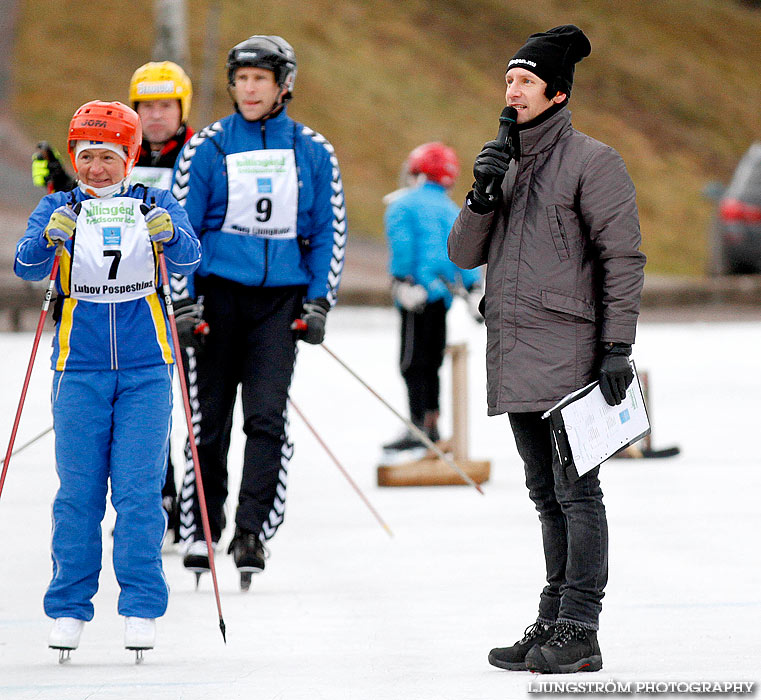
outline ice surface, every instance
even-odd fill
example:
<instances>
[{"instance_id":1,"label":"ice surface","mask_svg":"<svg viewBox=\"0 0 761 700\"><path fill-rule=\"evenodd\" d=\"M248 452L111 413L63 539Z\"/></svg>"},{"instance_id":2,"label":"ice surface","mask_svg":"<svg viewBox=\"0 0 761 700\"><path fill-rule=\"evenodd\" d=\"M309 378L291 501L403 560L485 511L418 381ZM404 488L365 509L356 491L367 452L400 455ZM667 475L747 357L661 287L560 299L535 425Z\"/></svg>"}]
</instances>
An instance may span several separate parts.
<instances>
[{"instance_id":1,"label":"ice surface","mask_svg":"<svg viewBox=\"0 0 761 700\"><path fill-rule=\"evenodd\" d=\"M384 532L297 416L291 413L291 431L297 447L290 469L287 520L270 544L272 556L263 575L255 577L249 594L240 593L232 558L219 554L217 561L228 644L223 645L209 575L197 592L177 553L165 554L165 568L171 591L169 611L158 623L157 646L139 667L122 647L123 621L116 614L117 589L110 560L110 507L104 526L104 565L94 616L69 664L58 666L56 653L45 646L50 624L40 602L50 575L49 509L56 487L51 433L13 458L0 504L3 571L0 577L0 696L1 700L251 699L483 700L527 697L533 675L496 670L485 661L490 647L513 643L534 619L543 577L539 524L527 495L506 417L485 418L484 329L471 322L459 300L450 314L450 342L469 342L471 457L492 460L492 476L482 497L469 487L379 489L374 482L381 444L398 433L401 423L319 347L301 345L291 396L394 531L393 539ZM641 323L634 359L650 376L654 447L681 446L681 456L665 460L615 460L602 467L610 529L610 577L599 633L605 668L583 680L761 680L761 615L759 414L761 405L761 324L729 323ZM398 320L392 309L338 309L329 315L327 345L398 409L404 410L404 389L398 373ZM0 335L2 362L0 437L5 451L32 342L31 333ZM18 445L50 425L48 334L44 336L17 438ZM230 453L232 518L244 444L237 413ZM180 465L185 418L176 404L172 454ZM450 419L448 367L442 372L444 433Z\"/></svg>"}]
</instances>

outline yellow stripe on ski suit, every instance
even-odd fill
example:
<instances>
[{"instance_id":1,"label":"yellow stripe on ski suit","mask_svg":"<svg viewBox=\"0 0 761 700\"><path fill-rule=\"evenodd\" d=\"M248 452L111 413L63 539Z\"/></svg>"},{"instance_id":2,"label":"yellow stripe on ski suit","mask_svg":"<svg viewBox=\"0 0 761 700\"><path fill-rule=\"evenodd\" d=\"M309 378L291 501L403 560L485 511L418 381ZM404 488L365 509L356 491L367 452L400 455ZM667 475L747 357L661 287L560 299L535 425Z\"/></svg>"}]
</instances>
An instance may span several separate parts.
<instances>
[{"instance_id":1,"label":"yellow stripe on ski suit","mask_svg":"<svg viewBox=\"0 0 761 700\"><path fill-rule=\"evenodd\" d=\"M76 298L66 297L63 301L61 316L58 329L58 341L59 351L55 369L63 372L71 349L70 342L73 325L73 314L78 302Z\"/></svg>"},{"instance_id":2,"label":"yellow stripe on ski suit","mask_svg":"<svg viewBox=\"0 0 761 700\"><path fill-rule=\"evenodd\" d=\"M162 309L162 303L157 293L155 292L145 297L150 309L156 333L156 337L162 352L163 359L166 364L172 364L174 361L167 331L167 326Z\"/></svg>"},{"instance_id":3,"label":"yellow stripe on ski suit","mask_svg":"<svg viewBox=\"0 0 761 700\"><path fill-rule=\"evenodd\" d=\"M63 295L68 297L70 294L70 283L71 265L72 261L71 252L64 247L62 254L62 257L59 268L59 280Z\"/></svg>"}]
</instances>

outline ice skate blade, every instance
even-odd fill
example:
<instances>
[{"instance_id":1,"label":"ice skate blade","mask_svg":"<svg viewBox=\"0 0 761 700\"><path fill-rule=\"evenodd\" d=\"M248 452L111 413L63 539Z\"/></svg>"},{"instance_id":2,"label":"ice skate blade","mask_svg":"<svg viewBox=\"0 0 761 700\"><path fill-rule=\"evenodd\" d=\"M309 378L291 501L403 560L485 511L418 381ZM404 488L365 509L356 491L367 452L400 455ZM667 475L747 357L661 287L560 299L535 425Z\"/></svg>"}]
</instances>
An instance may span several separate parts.
<instances>
[{"instance_id":1,"label":"ice skate blade","mask_svg":"<svg viewBox=\"0 0 761 700\"><path fill-rule=\"evenodd\" d=\"M59 653L58 662L60 664L64 664L71 661L70 656L70 652L73 650L69 648L64 648L50 647L57 649Z\"/></svg>"},{"instance_id":2,"label":"ice skate blade","mask_svg":"<svg viewBox=\"0 0 761 700\"><path fill-rule=\"evenodd\" d=\"M140 647L136 646L125 646L125 649L135 652L135 664L137 665L142 664L144 659L143 655L143 651L152 649L153 647L144 646Z\"/></svg>"},{"instance_id":3,"label":"ice skate blade","mask_svg":"<svg viewBox=\"0 0 761 700\"><path fill-rule=\"evenodd\" d=\"M240 577L240 585L241 591L246 592L250 589L251 584L252 580L252 572L241 572Z\"/></svg>"},{"instance_id":4,"label":"ice skate blade","mask_svg":"<svg viewBox=\"0 0 761 700\"><path fill-rule=\"evenodd\" d=\"M188 571L195 573L197 575L210 572L210 567L203 567L185 566L184 568Z\"/></svg>"}]
</instances>

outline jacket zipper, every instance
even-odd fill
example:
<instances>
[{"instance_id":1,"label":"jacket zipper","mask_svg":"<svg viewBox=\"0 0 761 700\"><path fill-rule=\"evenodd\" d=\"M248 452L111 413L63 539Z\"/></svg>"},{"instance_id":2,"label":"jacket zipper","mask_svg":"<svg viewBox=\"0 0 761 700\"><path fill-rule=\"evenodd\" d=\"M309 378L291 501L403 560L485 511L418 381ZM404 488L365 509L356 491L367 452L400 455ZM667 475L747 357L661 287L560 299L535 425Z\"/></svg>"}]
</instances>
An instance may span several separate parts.
<instances>
[{"instance_id":1,"label":"jacket zipper","mask_svg":"<svg viewBox=\"0 0 761 700\"><path fill-rule=\"evenodd\" d=\"M264 244L264 272L262 281L260 286L264 286L268 275L269 249L269 239L265 239ZM260 126L263 150L267 148L266 143L266 133L265 122L261 120Z\"/></svg>"}]
</instances>

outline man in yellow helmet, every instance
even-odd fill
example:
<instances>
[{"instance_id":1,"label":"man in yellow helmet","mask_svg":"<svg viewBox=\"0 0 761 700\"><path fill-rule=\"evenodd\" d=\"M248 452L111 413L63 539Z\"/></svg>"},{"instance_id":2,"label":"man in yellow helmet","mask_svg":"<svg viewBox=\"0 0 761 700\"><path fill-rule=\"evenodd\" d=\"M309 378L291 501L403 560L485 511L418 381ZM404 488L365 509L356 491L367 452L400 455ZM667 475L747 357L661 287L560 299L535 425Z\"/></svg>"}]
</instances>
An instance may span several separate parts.
<instances>
[{"instance_id":1,"label":"man in yellow helmet","mask_svg":"<svg viewBox=\"0 0 761 700\"><path fill-rule=\"evenodd\" d=\"M131 182L169 190L175 162L180 152L193 133L187 122L192 96L192 84L184 70L176 62L148 62L135 71L129 84L129 102L140 118L143 137L136 163L132 171ZM47 143L41 142L34 157L32 173L35 186L47 186L49 192L70 191L77 186L77 179L70 176L61 163L59 154ZM198 338L196 329L201 322L198 305L177 303L175 307L178 330L184 346ZM170 458L162 496L169 520L168 529L173 531L174 543L179 542L179 516L173 466ZM191 336L190 342L183 339L184 330Z\"/></svg>"},{"instance_id":2,"label":"man in yellow helmet","mask_svg":"<svg viewBox=\"0 0 761 700\"><path fill-rule=\"evenodd\" d=\"M173 167L181 149L194 133L187 123L192 95L191 81L181 67L170 61L147 63L136 70L130 82L129 101L140 117L143 130L143 139L137 164L131 180L152 186L168 189L171 184Z\"/></svg>"}]
</instances>

